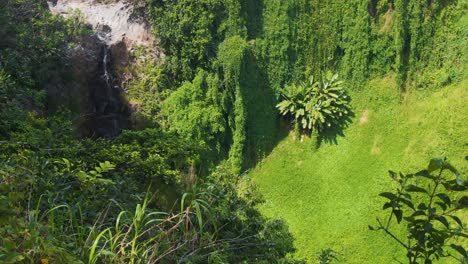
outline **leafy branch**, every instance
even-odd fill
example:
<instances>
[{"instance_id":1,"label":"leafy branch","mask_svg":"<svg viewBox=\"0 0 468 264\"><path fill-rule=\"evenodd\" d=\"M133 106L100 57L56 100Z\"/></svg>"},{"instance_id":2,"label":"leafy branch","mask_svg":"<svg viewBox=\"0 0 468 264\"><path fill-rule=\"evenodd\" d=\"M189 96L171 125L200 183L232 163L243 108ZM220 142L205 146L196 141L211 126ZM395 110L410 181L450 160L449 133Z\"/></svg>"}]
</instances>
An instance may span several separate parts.
<instances>
[{"instance_id":1,"label":"leafy branch","mask_svg":"<svg viewBox=\"0 0 468 264\"><path fill-rule=\"evenodd\" d=\"M415 264L422 260L427 264L444 257L452 257L463 263L468 259L467 250L462 246L455 243L460 243L460 238L468 238L465 225L459 217L460 212L466 209L468 204L468 197L466 196L467 182L462 180L458 171L445 159L432 159L426 169L413 174L406 175L389 171L391 178L399 184L396 192L384 192L379 194L388 200L383 206L383 210L392 208L386 223L377 217L378 227L369 226L370 230L382 231L405 248L409 264ZM406 242L390 229L394 218L399 225L403 220L407 226ZM452 239L453 243L448 244Z\"/></svg>"}]
</instances>

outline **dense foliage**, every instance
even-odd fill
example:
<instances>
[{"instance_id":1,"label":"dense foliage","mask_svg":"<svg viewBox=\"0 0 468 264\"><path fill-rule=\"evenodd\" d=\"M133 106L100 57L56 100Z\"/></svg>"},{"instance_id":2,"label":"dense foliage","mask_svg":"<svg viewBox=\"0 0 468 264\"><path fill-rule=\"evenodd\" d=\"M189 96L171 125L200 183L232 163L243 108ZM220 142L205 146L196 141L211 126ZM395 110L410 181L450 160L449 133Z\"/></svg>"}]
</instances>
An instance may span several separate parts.
<instances>
[{"instance_id":1,"label":"dense foliage","mask_svg":"<svg viewBox=\"0 0 468 264\"><path fill-rule=\"evenodd\" d=\"M379 195L389 200L383 205L383 210L391 208L391 212L386 222L382 222L379 218L377 229L369 225L370 230L382 230L406 249L406 256L409 264L424 263L431 263L442 258L452 257L460 263L465 263L468 256L463 244L467 236L465 226L460 218L468 207L468 197L463 195L467 189L467 183L463 181L460 174L450 163L442 159L432 159L427 168L415 174L403 174L390 171L391 178L398 183L397 192L384 192ZM395 219L398 224L402 222L406 223L408 233L403 237L397 236L391 229L391 224Z\"/></svg>"},{"instance_id":2,"label":"dense foliage","mask_svg":"<svg viewBox=\"0 0 468 264\"><path fill-rule=\"evenodd\" d=\"M186 1L154 1L153 16L156 32L161 38L164 49L170 57L169 62L173 78L180 80L192 79L198 67L209 69L219 44L226 38L237 35L248 40L255 40L259 63L268 76L269 84L276 90L293 80L310 74L317 75L328 67L336 68L345 79L361 82L370 76L383 74L393 71L398 75L399 85L406 85L406 80L410 86L426 87L429 83L414 78L424 73L433 84L440 85L457 79L463 74L464 50L463 41L467 39L465 29L459 26L463 25L462 11L467 5L462 1L400 1L380 0L365 2L356 0L343 2L337 1L294 0L284 1L226 1L226 9L220 8L222 1L208 0L196 4ZM456 50L447 50L443 40ZM445 49L448 53L442 56L441 49Z\"/></svg>"},{"instance_id":3,"label":"dense foliage","mask_svg":"<svg viewBox=\"0 0 468 264\"><path fill-rule=\"evenodd\" d=\"M7 132L11 135L14 131L24 132L24 128L30 126L29 122L22 122L28 119L28 110L38 110L44 108L45 96L44 85L53 78L61 74L63 63L61 59L64 55L64 45L74 41L76 37L86 32L79 19L74 17L66 21L59 17L51 15L41 1L3 1L0 5L0 22L1 26L0 32L0 138L8 137Z\"/></svg>"},{"instance_id":4,"label":"dense foliage","mask_svg":"<svg viewBox=\"0 0 468 264\"><path fill-rule=\"evenodd\" d=\"M128 211L122 211L117 219L114 227L100 228L97 232L94 240L89 262L94 263L100 259L107 263L155 263L160 261L170 263L271 263L283 258L286 253L292 251L292 237L288 236L284 224L280 221L266 221L253 206L260 202L257 195L251 191L249 182L245 181L240 185L236 184L235 177L227 169L220 167L209 180L201 185L193 185L191 190L184 194L180 202L180 210L170 213L161 212L147 209L148 198L137 206L134 212ZM241 186L241 191L235 190Z\"/></svg>"},{"instance_id":5,"label":"dense foliage","mask_svg":"<svg viewBox=\"0 0 468 264\"><path fill-rule=\"evenodd\" d=\"M68 141L69 147L62 149L48 149L11 145L2 145L1 182L1 219L0 258L4 263L35 262L41 259L62 263L138 263L144 261L154 262L158 261L204 263L219 260L230 262L248 261L253 262L270 261L280 259L293 250L292 241L283 222L266 220L253 206L262 201L248 181L239 179L227 170L220 168L207 179L197 177L193 172L187 173L195 157L193 148L179 139L156 130L144 130L139 132L126 133L113 141ZM99 164L94 160L111 160Z\"/></svg>"},{"instance_id":6,"label":"dense foliage","mask_svg":"<svg viewBox=\"0 0 468 264\"><path fill-rule=\"evenodd\" d=\"M400 90L443 86L464 78L467 29L464 1L376 0L369 1L271 0L178 0L132 1L151 23L165 59L157 62L149 59L129 70L136 76L127 86L129 101L140 108L132 115L135 131L125 131L113 140L80 138L76 133L73 109L54 105L46 91L49 82L66 77L63 72L67 52L81 36L91 34L77 13L67 19L51 14L44 0L8 0L0 3L0 262L5 263L185 263L284 263L294 250L292 237L283 221L268 219L256 210L262 200L254 185L244 173L264 158L284 134L275 106L284 114L291 114L301 128L320 131L339 129L342 117L349 114L349 97L335 74L306 85L295 85L308 76L318 76L330 68L357 90L372 76L395 75ZM427 212L429 222L435 219L445 225L441 217L436 219L429 201L429 207L417 210ZM335 252L325 249L319 259L326 262L334 258ZM400 200L394 200L392 216L402 215ZM416 219L409 219L415 232L423 232ZM134 54L148 52L137 47ZM277 104L283 94L286 100ZM441 178L428 178L441 183Z\"/></svg>"},{"instance_id":7,"label":"dense foliage","mask_svg":"<svg viewBox=\"0 0 468 264\"><path fill-rule=\"evenodd\" d=\"M301 128L319 132L334 125L336 125L348 115L350 110L348 104L350 100L342 86L342 81L338 81L338 75L328 72L326 77L321 81L315 81L312 75L308 84L302 83L298 85L289 86L282 90L282 96L285 98L276 106L282 115L287 115L292 116L297 130Z\"/></svg>"},{"instance_id":8,"label":"dense foliage","mask_svg":"<svg viewBox=\"0 0 468 264\"><path fill-rule=\"evenodd\" d=\"M113 140L78 138L70 109L49 105L45 88L49 80L61 75L67 47L82 34L88 34L79 17L66 20L51 14L43 1L3 1L0 6L1 35L0 46L0 93L1 112L0 141L0 263L101 263L184 262L197 263L242 262L269 263L280 260L293 250L291 238L283 221L266 219L254 207L262 201L249 181L231 173L231 169L216 168L211 159L203 157L214 139L199 131L200 138L194 141L182 129L178 129L179 135L159 129L153 110L158 111L161 96L157 90L163 81L158 76L159 69L150 62L144 62L144 76L130 86L135 97L145 99L143 118L149 118L139 131L126 131ZM205 102L216 110L218 100ZM194 99L203 99L204 89ZM209 164L210 169L200 169L201 164ZM208 118L221 118L221 114L213 116L209 113ZM210 83L217 84L215 78Z\"/></svg>"},{"instance_id":9,"label":"dense foliage","mask_svg":"<svg viewBox=\"0 0 468 264\"><path fill-rule=\"evenodd\" d=\"M368 78L393 73L401 90L442 86L463 79L466 62L466 26L462 10L467 6L463 1L400 1L380 0L364 2L359 0L345 1L292 0L288 1L230 1L208 0L195 3L189 0L169 1L161 0L150 2L150 17L167 58L160 71L166 83L160 89L173 89L185 82L192 82L201 69L211 79L216 79L218 91L228 92L234 95L218 97L220 109L216 110L217 114L222 113L225 119L204 119L204 127L217 128L223 127L221 147L229 156L236 170L246 169L264 156L271 148L267 142L273 142L278 135L270 132L278 128L278 120L272 106L280 101L281 88L299 82L309 76L318 76L330 69L340 75L352 89L360 89ZM184 112L183 106L187 104L200 105L199 101L210 101L211 92L178 106L172 106L170 111L165 111L169 126L181 131L176 116L170 113ZM237 69L235 76L226 71L226 54L235 54L244 49L244 59L229 61L230 69ZM194 138L213 138L213 129L206 129L206 135L192 134ZM239 94L232 87L232 78L239 83ZM197 130L195 122L192 127L185 127L183 132ZM242 121L241 115L246 115L246 121L235 125L232 120ZM213 151L215 157L221 148L216 147ZM237 44L227 47L236 39ZM248 150L253 143L255 148Z\"/></svg>"}]
</instances>

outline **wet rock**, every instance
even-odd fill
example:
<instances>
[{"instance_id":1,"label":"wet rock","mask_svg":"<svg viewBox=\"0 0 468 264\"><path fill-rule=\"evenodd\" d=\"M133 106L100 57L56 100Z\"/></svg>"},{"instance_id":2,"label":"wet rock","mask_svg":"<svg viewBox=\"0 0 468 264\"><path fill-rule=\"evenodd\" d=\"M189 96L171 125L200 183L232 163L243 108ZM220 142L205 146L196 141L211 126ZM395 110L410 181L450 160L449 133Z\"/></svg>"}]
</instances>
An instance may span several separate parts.
<instances>
[{"instance_id":1,"label":"wet rock","mask_svg":"<svg viewBox=\"0 0 468 264\"><path fill-rule=\"evenodd\" d=\"M122 64L128 63L128 60L118 60L114 61L111 47L108 47L96 34L92 36L86 36L77 44L70 47L67 52L66 63L64 78L56 79L49 83L46 87L49 105L65 105L81 116L78 122L80 132L86 136L113 137L117 135L123 129L127 127L127 119L130 113L129 107L119 80L114 70L120 68L114 65L115 62Z\"/></svg>"},{"instance_id":2,"label":"wet rock","mask_svg":"<svg viewBox=\"0 0 468 264\"><path fill-rule=\"evenodd\" d=\"M134 77L129 69L133 64L137 64L138 58L132 57L132 50L135 45L143 46L154 59L163 58L163 54L159 52L145 19L137 19L131 5L123 1L106 4L100 4L93 0L58 0L48 2L51 12L67 17L73 14L72 9L79 9L92 30L92 34L84 37L76 43L69 45L66 59L67 65L64 70L63 78L58 78L50 82L46 87L50 105L65 105L80 115L77 123L79 130L83 136L98 137L114 137L119 134L121 130L127 128L130 112L137 111L137 107L129 105L125 96L125 84Z\"/></svg>"},{"instance_id":3,"label":"wet rock","mask_svg":"<svg viewBox=\"0 0 468 264\"><path fill-rule=\"evenodd\" d=\"M142 14L141 7L135 8L126 1L117 1L110 3L100 3L94 0L59 0L55 1L49 1L49 9L54 13L59 14L65 17L69 17L74 13L69 10L79 10L84 16L86 20L95 30L100 31L100 26L105 25L112 29L112 33L106 41L106 44L111 45L121 41L124 33L127 40L133 43L146 46L152 46L155 40L152 35L149 25Z\"/></svg>"},{"instance_id":4,"label":"wet rock","mask_svg":"<svg viewBox=\"0 0 468 264\"><path fill-rule=\"evenodd\" d=\"M96 85L94 80L99 79L99 62L100 52L102 45L96 36L84 36L80 42L68 46L66 58L64 60L66 64L62 78L53 80L45 86L48 96L48 106L55 106L64 105L76 112L81 113L87 113L91 107L90 104L90 92Z\"/></svg>"}]
</instances>

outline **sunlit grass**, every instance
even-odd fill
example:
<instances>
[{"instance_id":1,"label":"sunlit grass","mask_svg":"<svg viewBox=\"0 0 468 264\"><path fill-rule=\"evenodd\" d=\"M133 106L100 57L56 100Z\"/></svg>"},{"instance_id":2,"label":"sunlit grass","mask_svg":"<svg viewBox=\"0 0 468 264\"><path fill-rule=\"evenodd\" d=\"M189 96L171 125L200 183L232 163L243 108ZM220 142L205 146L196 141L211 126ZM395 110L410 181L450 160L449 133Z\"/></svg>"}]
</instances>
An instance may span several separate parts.
<instances>
[{"instance_id":1,"label":"sunlit grass","mask_svg":"<svg viewBox=\"0 0 468 264\"><path fill-rule=\"evenodd\" d=\"M366 89L352 93L355 116L352 124L345 132L345 137L337 138L337 144L324 144L317 150L313 149L309 140L302 142L295 142L291 136L284 139L274 150L250 175L259 186L266 200L261 209L267 216L285 218L296 239L297 257L306 259L314 263L317 251L326 248L332 248L338 252L342 263L392 263L394 257L404 261L403 250L382 234L368 231L368 224L375 224L375 217L381 213L383 198L378 197L379 192L392 188L387 172L390 169L409 173L425 167L432 157L446 157L466 175L468 165L464 158L468 153L467 141L468 107L466 103L468 98L467 81L446 87L436 91L411 91L401 97L396 88L392 77L372 81Z\"/></svg>"}]
</instances>

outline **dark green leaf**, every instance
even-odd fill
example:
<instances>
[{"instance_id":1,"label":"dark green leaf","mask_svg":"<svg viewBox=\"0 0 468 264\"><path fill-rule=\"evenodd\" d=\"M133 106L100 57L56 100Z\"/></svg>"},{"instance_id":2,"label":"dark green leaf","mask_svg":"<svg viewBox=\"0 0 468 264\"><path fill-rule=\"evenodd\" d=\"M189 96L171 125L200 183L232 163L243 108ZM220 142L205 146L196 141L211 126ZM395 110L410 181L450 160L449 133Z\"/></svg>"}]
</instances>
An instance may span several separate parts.
<instances>
[{"instance_id":1,"label":"dark green leaf","mask_svg":"<svg viewBox=\"0 0 468 264\"><path fill-rule=\"evenodd\" d=\"M453 219L459 226L463 228L463 224L462 222L457 216L449 215L449 217Z\"/></svg>"},{"instance_id":2,"label":"dark green leaf","mask_svg":"<svg viewBox=\"0 0 468 264\"><path fill-rule=\"evenodd\" d=\"M388 202L383 205L383 210L385 210L392 207L392 203Z\"/></svg>"},{"instance_id":3,"label":"dark green leaf","mask_svg":"<svg viewBox=\"0 0 468 264\"><path fill-rule=\"evenodd\" d=\"M430 223L426 223L424 226L424 230L426 231L430 231L432 229L433 225Z\"/></svg>"},{"instance_id":4,"label":"dark green leaf","mask_svg":"<svg viewBox=\"0 0 468 264\"><path fill-rule=\"evenodd\" d=\"M464 181L461 179L459 174L457 174L456 177L456 181L458 185L463 186L464 186Z\"/></svg>"},{"instance_id":5,"label":"dark green leaf","mask_svg":"<svg viewBox=\"0 0 468 264\"><path fill-rule=\"evenodd\" d=\"M417 237L418 243L420 246L424 245L426 240L427 240L425 235L424 232L419 232Z\"/></svg>"},{"instance_id":6,"label":"dark green leaf","mask_svg":"<svg viewBox=\"0 0 468 264\"><path fill-rule=\"evenodd\" d=\"M440 193L435 195L446 204L446 205L451 206L451 201L450 197L446 194L444 193Z\"/></svg>"},{"instance_id":7,"label":"dark green leaf","mask_svg":"<svg viewBox=\"0 0 468 264\"><path fill-rule=\"evenodd\" d=\"M413 213L410 217L413 217L426 215L426 213L422 211L417 211Z\"/></svg>"},{"instance_id":8,"label":"dark green leaf","mask_svg":"<svg viewBox=\"0 0 468 264\"><path fill-rule=\"evenodd\" d=\"M438 201L434 203L438 205L441 207L443 211L447 210L447 205L444 203Z\"/></svg>"},{"instance_id":9,"label":"dark green leaf","mask_svg":"<svg viewBox=\"0 0 468 264\"><path fill-rule=\"evenodd\" d=\"M415 176L424 177L432 179L435 178L427 171L429 170L424 170L417 172L415 175Z\"/></svg>"},{"instance_id":10,"label":"dark green leaf","mask_svg":"<svg viewBox=\"0 0 468 264\"><path fill-rule=\"evenodd\" d=\"M448 222L446 218L442 216L436 216L435 219L442 223L446 228L449 228L450 227Z\"/></svg>"},{"instance_id":11,"label":"dark green leaf","mask_svg":"<svg viewBox=\"0 0 468 264\"><path fill-rule=\"evenodd\" d=\"M442 184L447 191L452 191L453 187L450 183L447 182L443 182Z\"/></svg>"},{"instance_id":12,"label":"dark green leaf","mask_svg":"<svg viewBox=\"0 0 468 264\"><path fill-rule=\"evenodd\" d=\"M466 191L468 186L464 183L461 185L460 186L456 180L450 180L452 181L447 181L442 183L443 185L447 191Z\"/></svg>"},{"instance_id":13,"label":"dark green leaf","mask_svg":"<svg viewBox=\"0 0 468 264\"><path fill-rule=\"evenodd\" d=\"M397 173L391 170L388 171L391 178L396 180L397 178Z\"/></svg>"},{"instance_id":14,"label":"dark green leaf","mask_svg":"<svg viewBox=\"0 0 468 264\"><path fill-rule=\"evenodd\" d=\"M456 183L461 186L465 185L464 184L464 181L461 179L460 174L457 169L450 164L451 163L445 162L443 166L444 169L447 169L451 171L456 177Z\"/></svg>"},{"instance_id":15,"label":"dark green leaf","mask_svg":"<svg viewBox=\"0 0 468 264\"><path fill-rule=\"evenodd\" d=\"M443 165L443 167L442 168L450 170L452 173L458 176L459 174L458 170L449 163L448 162L444 162Z\"/></svg>"},{"instance_id":16,"label":"dark green leaf","mask_svg":"<svg viewBox=\"0 0 468 264\"><path fill-rule=\"evenodd\" d=\"M400 172L400 176L403 178L408 178L409 179L414 177L414 174L410 174L404 175Z\"/></svg>"},{"instance_id":17,"label":"dark green leaf","mask_svg":"<svg viewBox=\"0 0 468 264\"><path fill-rule=\"evenodd\" d=\"M409 217L407 216L402 218L408 222L413 222L414 220L414 218L413 217Z\"/></svg>"},{"instance_id":18,"label":"dark green leaf","mask_svg":"<svg viewBox=\"0 0 468 264\"><path fill-rule=\"evenodd\" d=\"M426 193L426 194L428 193L425 189L412 184L411 184L406 187L406 191L411 192L415 192Z\"/></svg>"},{"instance_id":19,"label":"dark green leaf","mask_svg":"<svg viewBox=\"0 0 468 264\"><path fill-rule=\"evenodd\" d=\"M421 225L421 226L425 224L426 223L426 219L416 219L413 221L413 225Z\"/></svg>"},{"instance_id":20,"label":"dark green leaf","mask_svg":"<svg viewBox=\"0 0 468 264\"><path fill-rule=\"evenodd\" d=\"M442 168L444 164L444 160L439 158L434 158L433 160L432 158L428 166L428 172L430 173L434 171L438 170Z\"/></svg>"},{"instance_id":21,"label":"dark green leaf","mask_svg":"<svg viewBox=\"0 0 468 264\"><path fill-rule=\"evenodd\" d=\"M468 208L468 197L466 196L464 196L460 198L457 202L457 208L464 209Z\"/></svg>"},{"instance_id":22,"label":"dark green leaf","mask_svg":"<svg viewBox=\"0 0 468 264\"><path fill-rule=\"evenodd\" d=\"M398 198L395 194L388 192L382 192L384 193L380 193L379 196L381 196L387 198L392 201L394 201L398 199Z\"/></svg>"},{"instance_id":23,"label":"dark green leaf","mask_svg":"<svg viewBox=\"0 0 468 264\"><path fill-rule=\"evenodd\" d=\"M466 251L463 247L459 245L451 244L450 247L459 252L464 258L468 258L467 252Z\"/></svg>"},{"instance_id":24,"label":"dark green leaf","mask_svg":"<svg viewBox=\"0 0 468 264\"><path fill-rule=\"evenodd\" d=\"M402 198L400 198L399 201L405 204L412 209L415 210L415 208L412 202L409 200Z\"/></svg>"},{"instance_id":25,"label":"dark green leaf","mask_svg":"<svg viewBox=\"0 0 468 264\"><path fill-rule=\"evenodd\" d=\"M403 214L401 210L394 210L394 212L393 212L396 218L398 223L400 223L402 219Z\"/></svg>"}]
</instances>

